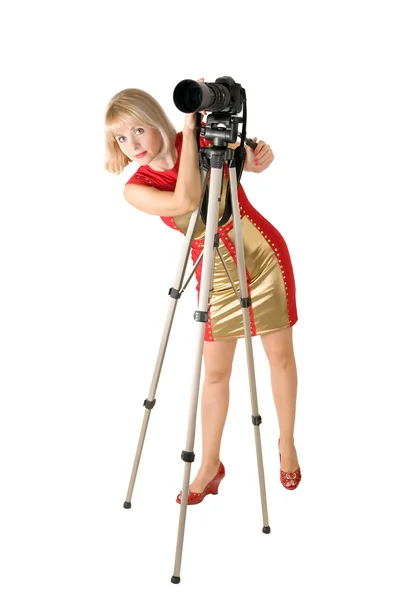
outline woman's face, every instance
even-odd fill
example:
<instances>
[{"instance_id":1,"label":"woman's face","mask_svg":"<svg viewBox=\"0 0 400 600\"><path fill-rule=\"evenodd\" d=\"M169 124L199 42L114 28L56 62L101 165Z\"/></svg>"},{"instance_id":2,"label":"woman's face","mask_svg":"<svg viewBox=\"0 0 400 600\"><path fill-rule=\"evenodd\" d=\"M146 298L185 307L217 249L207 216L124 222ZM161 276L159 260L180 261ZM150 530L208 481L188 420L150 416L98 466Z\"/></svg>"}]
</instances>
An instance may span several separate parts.
<instances>
[{"instance_id":1,"label":"woman's face","mask_svg":"<svg viewBox=\"0 0 400 600\"><path fill-rule=\"evenodd\" d=\"M121 150L127 157L141 166L150 164L159 153L162 147L162 140L160 134L154 129L147 126L137 126L134 124L119 125L117 132L114 132L114 136Z\"/></svg>"}]
</instances>

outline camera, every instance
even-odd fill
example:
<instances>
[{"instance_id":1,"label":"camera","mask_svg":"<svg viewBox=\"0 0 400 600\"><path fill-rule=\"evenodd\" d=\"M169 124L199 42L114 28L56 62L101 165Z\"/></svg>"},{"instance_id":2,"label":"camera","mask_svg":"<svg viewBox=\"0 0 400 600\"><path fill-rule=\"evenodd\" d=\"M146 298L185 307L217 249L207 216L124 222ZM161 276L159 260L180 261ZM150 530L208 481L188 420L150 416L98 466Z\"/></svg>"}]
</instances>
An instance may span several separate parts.
<instances>
[{"instance_id":1,"label":"camera","mask_svg":"<svg viewBox=\"0 0 400 600\"><path fill-rule=\"evenodd\" d=\"M173 95L173 99L176 107L182 112L187 113L191 113L203 111L219 113L237 114L241 112L243 100L242 95L242 86L234 81L232 77L227 76L218 78L214 83L202 83L189 79L182 80L175 88Z\"/></svg>"}]
</instances>

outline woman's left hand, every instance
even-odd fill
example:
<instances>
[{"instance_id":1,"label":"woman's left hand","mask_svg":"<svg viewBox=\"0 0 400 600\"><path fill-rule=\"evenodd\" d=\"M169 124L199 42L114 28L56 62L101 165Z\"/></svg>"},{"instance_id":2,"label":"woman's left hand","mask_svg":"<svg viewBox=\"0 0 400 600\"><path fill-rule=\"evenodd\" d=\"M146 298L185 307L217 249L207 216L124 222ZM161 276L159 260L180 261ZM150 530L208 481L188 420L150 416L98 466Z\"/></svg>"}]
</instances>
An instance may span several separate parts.
<instances>
[{"instance_id":1,"label":"woman's left hand","mask_svg":"<svg viewBox=\"0 0 400 600\"><path fill-rule=\"evenodd\" d=\"M246 146L246 150L247 156L245 162L244 168L250 172L259 173L265 170L271 163L274 159L274 155L272 149L262 139L257 143L257 147L253 150L250 146ZM257 142L257 136L252 140Z\"/></svg>"}]
</instances>

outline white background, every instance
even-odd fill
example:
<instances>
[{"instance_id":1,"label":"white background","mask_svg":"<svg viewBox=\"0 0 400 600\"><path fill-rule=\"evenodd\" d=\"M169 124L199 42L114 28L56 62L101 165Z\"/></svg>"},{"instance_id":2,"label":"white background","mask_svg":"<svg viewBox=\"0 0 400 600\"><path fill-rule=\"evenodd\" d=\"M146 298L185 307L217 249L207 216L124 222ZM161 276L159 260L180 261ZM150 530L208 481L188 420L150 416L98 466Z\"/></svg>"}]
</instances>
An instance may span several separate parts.
<instances>
[{"instance_id":1,"label":"white background","mask_svg":"<svg viewBox=\"0 0 400 600\"><path fill-rule=\"evenodd\" d=\"M398 31L394 2L281 2L193 4L189 3L83 2L17 2L3 11L1 30L2 81L1 206L1 534L2 598L76 599L266 597L275 599L398 598L398 582L394 575L399 532L398 367L398 259L399 152ZM220 454L228 472L217 496L208 496L201 505L188 507L180 585L172 585L179 508L174 499L181 488L194 348L196 295L193 281L180 301L148 429L130 511L123 507L152 375L183 237L155 218L135 210L122 197L123 186L135 168L113 177L104 170L104 112L110 98L125 87L139 87L156 96L179 131L184 117L173 105L172 90L184 78L212 80L228 74L247 89L249 134L268 142L276 159L262 175L244 173L242 182L251 203L282 233L288 245L295 273L299 319L293 330L299 381L295 440L304 480L295 492L286 492L279 482L278 429L269 378L269 366L258 338L253 338L271 535L263 534L244 342L239 341L231 381L231 403ZM200 463L201 436L199 411L192 479Z\"/></svg>"}]
</instances>

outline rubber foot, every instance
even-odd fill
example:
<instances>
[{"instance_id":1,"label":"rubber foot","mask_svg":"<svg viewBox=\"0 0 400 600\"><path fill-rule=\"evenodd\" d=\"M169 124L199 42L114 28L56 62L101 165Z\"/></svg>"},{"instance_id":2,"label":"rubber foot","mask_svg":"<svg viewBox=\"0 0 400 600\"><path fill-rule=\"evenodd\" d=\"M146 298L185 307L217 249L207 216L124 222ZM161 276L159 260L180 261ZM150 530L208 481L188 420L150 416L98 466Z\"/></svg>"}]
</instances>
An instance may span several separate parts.
<instances>
[{"instance_id":1,"label":"rubber foot","mask_svg":"<svg viewBox=\"0 0 400 600\"><path fill-rule=\"evenodd\" d=\"M131 507L131 502L129 502L125 501L123 507L126 509L130 509Z\"/></svg>"},{"instance_id":2,"label":"rubber foot","mask_svg":"<svg viewBox=\"0 0 400 600\"><path fill-rule=\"evenodd\" d=\"M269 534L271 530L270 527L271 526L264 526L262 530L263 532L264 533Z\"/></svg>"},{"instance_id":3,"label":"rubber foot","mask_svg":"<svg viewBox=\"0 0 400 600\"><path fill-rule=\"evenodd\" d=\"M172 576L171 581L171 582L176 584L180 583L180 577L176 576Z\"/></svg>"}]
</instances>

